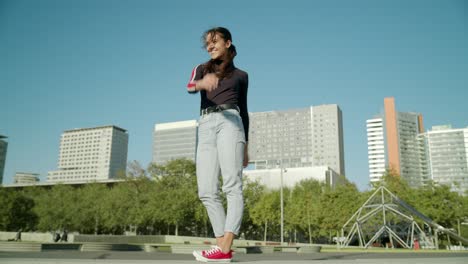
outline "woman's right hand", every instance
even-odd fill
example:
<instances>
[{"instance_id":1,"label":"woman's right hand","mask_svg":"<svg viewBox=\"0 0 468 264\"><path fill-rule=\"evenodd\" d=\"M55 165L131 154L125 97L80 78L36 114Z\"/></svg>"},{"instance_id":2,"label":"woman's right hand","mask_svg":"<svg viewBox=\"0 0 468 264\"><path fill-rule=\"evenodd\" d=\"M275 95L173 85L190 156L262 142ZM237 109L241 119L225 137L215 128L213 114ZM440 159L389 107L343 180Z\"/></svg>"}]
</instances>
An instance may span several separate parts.
<instances>
[{"instance_id":1,"label":"woman's right hand","mask_svg":"<svg viewBox=\"0 0 468 264\"><path fill-rule=\"evenodd\" d=\"M214 73L207 73L203 78L203 79L196 81L196 87L195 85L196 90L205 90L208 92L210 92L216 89L217 88L219 79L218 78Z\"/></svg>"}]
</instances>

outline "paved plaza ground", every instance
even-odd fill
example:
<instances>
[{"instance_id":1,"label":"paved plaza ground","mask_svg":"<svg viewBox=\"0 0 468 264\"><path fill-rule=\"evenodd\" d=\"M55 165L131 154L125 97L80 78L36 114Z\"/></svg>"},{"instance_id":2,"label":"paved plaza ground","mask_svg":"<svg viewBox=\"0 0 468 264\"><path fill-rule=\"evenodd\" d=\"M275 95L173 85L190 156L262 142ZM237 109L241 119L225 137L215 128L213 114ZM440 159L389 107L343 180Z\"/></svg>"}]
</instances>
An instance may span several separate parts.
<instances>
[{"instance_id":1,"label":"paved plaza ground","mask_svg":"<svg viewBox=\"0 0 468 264\"><path fill-rule=\"evenodd\" d=\"M292 264L303 264L307 263L318 264L342 264L361 263L368 264L372 263L381 264L395 264L400 263L423 264L443 264L468 263L468 252L435 252L431 253L425 252L387 252L379 253L362 251L364 252L327 252L310 254L282 253L276 252L272 254L235 254L233 262L238 263L244 263L265 264L270 263L277 264L281 263ZM25 263L48 264L62 263L67 264L92 264L90 263L103 264L113 263L120 264L176 264L197 263L191 255L187 254L175 254L160 252L120 252L116 251L96 252L62 251L46 251L42 252L0 252L0 264L21 264Z\"/></svg>"}]
</instances>

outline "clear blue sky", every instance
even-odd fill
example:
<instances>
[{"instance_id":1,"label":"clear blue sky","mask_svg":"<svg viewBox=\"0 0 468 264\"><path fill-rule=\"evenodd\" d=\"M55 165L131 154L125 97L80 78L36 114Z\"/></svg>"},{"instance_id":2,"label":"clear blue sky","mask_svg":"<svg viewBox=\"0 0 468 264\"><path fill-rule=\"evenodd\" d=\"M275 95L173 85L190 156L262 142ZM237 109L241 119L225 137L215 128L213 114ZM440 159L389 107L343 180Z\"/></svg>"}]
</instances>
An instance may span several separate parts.
<instances>
[{"instance_id":1,"label":"clear blue sky","mask_svg":"<svg viewBox=\"0 0 468 264\"><path fill-rule=\"evenodd\" d=\"M337 104L343 110L346 176L364 190L368 184L367 147L365 121L381 111L384 97L394 95L398 111L423 113L426 130L433 125L451 124L455 127L468 127L468 3L462 0L322 1L187 1L48 0L0 0L0 134L8 136L9 143L4 183L11 183L15 172L37 172L44 180L48 171L57 169L60 136L64 130L113 124L129 130L129 144L128 161L136 160L145 166L151 161L152 130L155 123L194 119L198 118L199 96L186 93L186 84L193 66L209 59L202 48L201 37L204 30L214 26L225 26L231 30L238 53L235 64L249 73L249 110L254 112L306 107L323 104Z\"/></svg>"}]
</instances>

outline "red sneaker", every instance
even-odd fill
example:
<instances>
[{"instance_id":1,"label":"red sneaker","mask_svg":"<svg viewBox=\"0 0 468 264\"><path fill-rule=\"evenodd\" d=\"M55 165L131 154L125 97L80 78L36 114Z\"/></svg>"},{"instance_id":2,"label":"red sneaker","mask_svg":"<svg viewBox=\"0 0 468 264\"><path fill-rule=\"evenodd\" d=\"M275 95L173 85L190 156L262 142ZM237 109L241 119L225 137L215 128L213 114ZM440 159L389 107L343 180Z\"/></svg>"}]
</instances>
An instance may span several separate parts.
<instances>
[{"instance_id":1,"label":"red sneaker","mask_svg":"<svg viewBox=\"0 0 468 264\"><path fill-rule=\"evenodd\" d=\"M214 250L212 249L219 247L216 245L212 245L209 250L195 251L193 251L193 255L196 259L197 260L201 261L201 257L205 255L207 251L212 250Z\"/></svg>"},{"instance_id":2,"label":"red sneaker","mask_svg":"<svg viewBox=\"0 0 468 264\"><path fill-rule=\"evenodd\" d=\"M223 253L219 247L216 246L212 248L212 249L199 252L194 250L193 254L196 258L198 261L207 262L231 262L232 258L232 249L231 251L227 253Z\"/></svg>"}]
</instances>

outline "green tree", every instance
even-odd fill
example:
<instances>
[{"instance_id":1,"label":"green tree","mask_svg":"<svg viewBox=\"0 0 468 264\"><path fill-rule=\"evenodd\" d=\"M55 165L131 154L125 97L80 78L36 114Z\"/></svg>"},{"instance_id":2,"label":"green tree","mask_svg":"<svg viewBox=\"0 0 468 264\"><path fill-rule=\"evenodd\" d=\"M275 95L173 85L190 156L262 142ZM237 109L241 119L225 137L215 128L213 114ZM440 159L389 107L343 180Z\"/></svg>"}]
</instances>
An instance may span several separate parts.
<instances>
[{"instance_id":1,"label":"green tree","mask_svg":"<svg viewBox=\"0 0 468 264\"><path fill-rule=\"evenodd\" d=\"M374 187L377 188L383 185L391 192L395 195L409 204L414 206L413 202L416 200L416 189L411 188L405 179L401 178L401 176L393 169L388 168L382 177L381 181L374 183Z\"/></svg>"},{"instance_id":2,"label":"green tree","mask_svg":"<svg viewBox=\"0 0 468 264\"><path fill-rule=\"evenodd\" d=\"M252 210L254 207L260 200L265 191L265 186L260 184L258 181L251 181L244 177L243 180L243 187L244 207L244 211L242 225L241 229L245 236L245 238L250 238L257 239L263 236L258 230L258 226L253 222L251 215Z\"/></svg>"},{"instance_id":3,"label":"green tree","mask_svg":"<svg viewBox=\"0 0 468 264\"><path fill-rule=\"evenodd\" d=\"M466 218L468 215L467 211L463 211L464 205L464 197L460 196L457 192L452 192L449 186L430 183L426 186L417 190L417 195L415 203L416 209L437 223L447 228L457 228L458 220Z\"/></svg>"},{"instance_id":4,"label":"green tree","mask_svg":"<svg viewBox=\"0 0 468 264\"><path fill-rule=\"evenodd\" d=\"M320 198L321 193L324 186L323 184L315 180L304 180L295 185L292 191L291 199L286 208L287 215L286 220L287 222L295 232L297 228L305 231L308 235L309 239L309 243L312 243L312 238L318 235L319 212Z\"/></svg>"},{"instance_id":5,"label":"green tree","mask_svg":"<svg viewBox=\"0 0 468 264\"><path fill-rule=\"evenodd\" d=\"M129 211L132 218L131 226L132 225L138 226L138 230L143 233L153 232L155 225L161 220L157 218L157 210L161 207L156 202L155 207L151 204L157 197L158 188L157 183L153 180L146 177L141 177L136 179L128 181L127 186L129 187L129 191L128 195L129 199L132 203L133 209L132 207Z\"/></svg>"},{"instance_id":6,"label":"green tree","mask_svg":"<svg viewBox=\"0 0 468 264\"><path fill-rule=\"evenodd\" d=\"M128 178L123 182L118 183L114 185L106 191L105 199L102 200L101 221L101 225L107 232L116 233L122 233L125 231L129 231L136 230L139 226L145 229L148 221L144 209L151 191L149 190L154 183L145 177L141 178Z\"/></svg>"},{"instance_id":7,"label":"green tree","mask_svg":"<svg viewBox=\"0 0 468 264\"><path fill-rule=\"evenodd\" d=\"M210 226L209 219L205 206L200 202L196 202L194 205L194 220L199 224L197 225L202 227L202 232L197 232L197 235L203 235L204 237L208 237L209 230Z\"/></svg>"},{"instance_id":8,"label":"green tree","mask_svg":"<svg viewBox=\"0 0 468 264\"><path fill-rule=\"evenodd\" d=\"M69 185L58 184L49 189L44 189L39 196L35 198L35 206L33 210L39 218L38 225L38 229L42 231L49 231L67 229L72 229L76 227L76 218L78 215L76 201L77 199L75 189Z\"/></svg>"},{"instance_id":9,"label":"green tree","mask_svg":"<svg viewBox=\"0 0 468 264\"><path fill-rule=\"evenodd\" d=\"M252 218L253 223L259 226L264 226L264 234L263 238L265 242L267 239L269 226L272 227L280 225L280 195L279 191L267 191L262 194L257 203L251 209L250 214Z\"/></svg>"},{"instance_id":10,"label":"green tree","mask_svg":"<svg viewBox=\"0 0 468 264\"><path fill-rule=\"evenodd\" d=\"M103 218L105 214L106 209L105 202L108 198L109 190L106 185L99 183L89 183L85 185L79 191L79 200L80 202L78 207L80 212L80 217L78 218L80 226L84 232L92 232L95 234L99 234L105 220Z\"/></svg>"},{"instance_id":11,"label":"green tree","mask_svg":"<svg viewBox=\"0 0 468 264\"><path fill-rule=\"evenodd\" d=\"M15 231L19 230L20 228L24 230L33 230L37 222L37 215L31 210L34 206L34 201L30 198L22 193L23 192L12 189L0 188L0 200L2 204L0 207L0 230Z\"/></svg>"},{"instance_id":12,"label":"green tree","mask_svg":"<svg viewBox=\"0 0 468 264\"><path fill-rule=\"evenodd\" d=\"M152 175L156 181L156 190L149 203L150 207L155 208L155 216L169 226L175 226L175 235L179 235L179 227L185 224L185 227L193 224L194 208L194 204L199 203L196 188L195 164L191 161L186 159L177 159L169 162L163 166L153 165L151 169Z\"/></svg>"},{"instance_id":13,"label":"green tree","mask_svg":"<svg viewBox=\"0 0 468 264\"><path fill-rule=\"evenodd\" d=\"M331 237L339 232L348 219L350 218L363 203L363 197L355 185L346 181L345 183L334 188L327 188L320 198L320 229L329 236L329 241L331 241Z\"/></svg>"}]
</instances>

